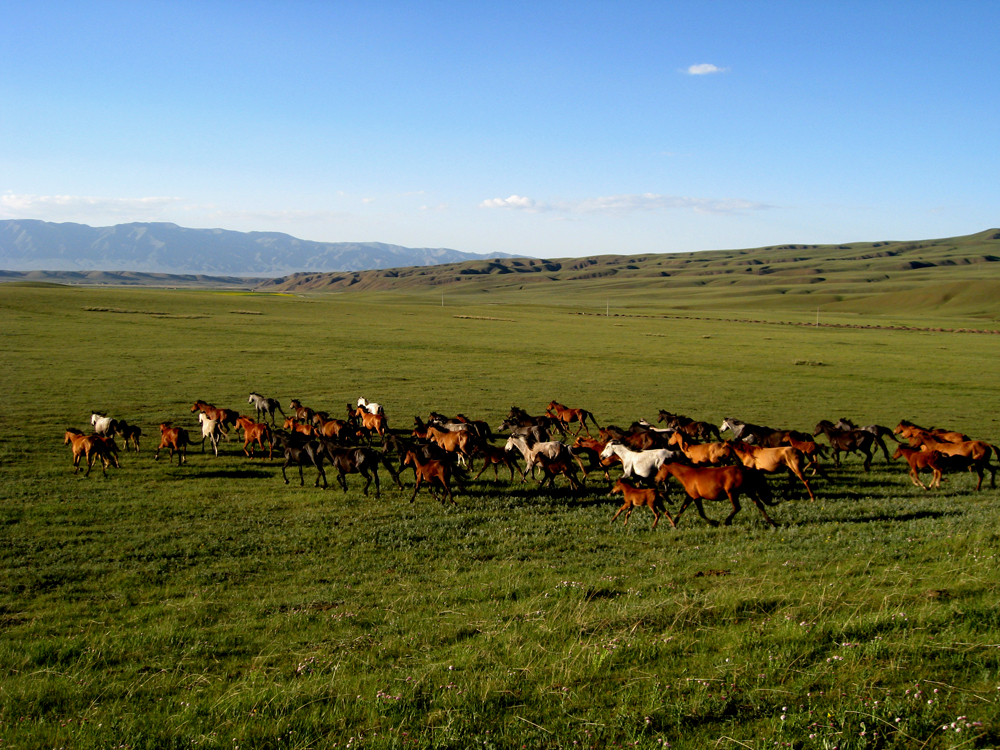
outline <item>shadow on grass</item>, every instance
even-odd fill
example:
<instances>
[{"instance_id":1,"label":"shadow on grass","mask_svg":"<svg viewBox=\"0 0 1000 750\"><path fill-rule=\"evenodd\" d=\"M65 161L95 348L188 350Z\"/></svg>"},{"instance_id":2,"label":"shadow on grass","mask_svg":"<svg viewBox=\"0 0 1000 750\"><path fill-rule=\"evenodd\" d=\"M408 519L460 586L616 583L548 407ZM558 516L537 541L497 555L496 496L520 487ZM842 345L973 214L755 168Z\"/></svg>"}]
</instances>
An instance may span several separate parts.
<instances>
[{"instance_id":1,"label":"shadow on grass","mask_svg":"<svg viewBox=\"0 0 1000 750\"><path fill-rule=\"evenodd\" d=\"M259 469L251 468L244 469L231 469L204 471L198 471L198 478L225 478L229 479L272 478L276 475Z\"/></svg>"}]
</instances>

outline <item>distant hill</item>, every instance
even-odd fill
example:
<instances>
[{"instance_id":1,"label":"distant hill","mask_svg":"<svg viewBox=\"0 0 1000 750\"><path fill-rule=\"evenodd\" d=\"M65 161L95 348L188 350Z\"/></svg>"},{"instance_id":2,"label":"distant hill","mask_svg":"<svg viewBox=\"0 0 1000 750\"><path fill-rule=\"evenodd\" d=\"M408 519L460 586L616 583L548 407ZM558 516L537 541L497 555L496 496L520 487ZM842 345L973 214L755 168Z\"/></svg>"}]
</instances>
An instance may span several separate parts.
<instances>
[{"instance_id":1,"label":"distant hill","mask_svg":"<svg viewBox=\"0 0 1000 750\"><path fill-rule=\"evenodd\" d=\"M542 300L614 300L634 306L646 303L677 310L769 309L780 310L823 310L875 314L906 312L1000 318L1000 230L992 229L972 235L934 240L861 242L838 245L785 245L748 249L669 254L611 255L549 260L515 259L482 260L424 268L404 268L353 273L299 274L269 280L259 289L281 291L427 291L483 295L509 292Z\"/></svg>"},{"instance_id":2,"label":"distant hill","mask_svg":"<svg viewBox=\"0 0 1000 750\"><path fill-rule=\"evenodd\" d=\"M0 220L0 268L13 271L120 271L180 274L207 274L219 276L275 276L304 271L356 271L408 266L422 266L512 256L502 253L484 255L441 248L411 248L375 242L324 243L297 239L287 234L186 228L170 223L136 223L99 227L70 223L54 223L32 220Z\"/></svg>"}]
</instances>

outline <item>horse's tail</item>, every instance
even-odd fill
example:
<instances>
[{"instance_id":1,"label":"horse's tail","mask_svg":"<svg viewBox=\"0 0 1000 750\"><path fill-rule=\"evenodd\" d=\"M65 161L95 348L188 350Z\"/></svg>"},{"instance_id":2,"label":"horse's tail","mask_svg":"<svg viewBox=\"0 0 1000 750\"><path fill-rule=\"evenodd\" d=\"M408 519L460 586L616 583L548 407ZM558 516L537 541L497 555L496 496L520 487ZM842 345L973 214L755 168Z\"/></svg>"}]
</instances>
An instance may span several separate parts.
<instances>
[{"instance_id":1,"label":"horse's tail","mask_svg":"<svg viewBox=\"0 0 1000 750\"><path fill-rule=\"evenodd\" d=\"M751 489L754 494L760 501L769 506L774 507L778 504L773 500L773 496L769 485L763 472L756 469L751 469L747 471L751 479Z\"/></svg>"},{"instance_id":2,"label":"horse's tail","mask_svg":"<svg viewBox=\"0 0 1000 750\"><path fill-rule=\"evenodd\" d=\"M595 428L599 430L600 426L593 414L587 410L583 410L583 414L585 418L589 418L595 427Z\"/></svg>"}]
</instances>

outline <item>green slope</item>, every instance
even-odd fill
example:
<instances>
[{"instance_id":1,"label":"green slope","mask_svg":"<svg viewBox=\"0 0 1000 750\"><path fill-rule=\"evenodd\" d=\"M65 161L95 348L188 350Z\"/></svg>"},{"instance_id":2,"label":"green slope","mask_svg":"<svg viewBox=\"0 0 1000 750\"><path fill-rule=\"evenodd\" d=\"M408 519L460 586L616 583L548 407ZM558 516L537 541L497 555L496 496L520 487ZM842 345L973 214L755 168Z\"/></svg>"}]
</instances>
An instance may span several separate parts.
<instances>
[{"instance_id":1,"label":"green slope","mask_svg":"<svg viewBox=\"0 0 1000 750\"><path fill-rule=\"evenodd\" d=\"M743 309L801 311L823 309L848 313L962 316L989 319L1000 318L1000 230L992 229L974 235L925 241L887 241L838 245L788 245L738 250L628 256L612 255L550 260L506 259L355 273L299 274L267 282L261 290L304 292L329 291L399 291L441 294L515 294L548 303L573 298L614 298L618 303L681 310L722 310Z\"/></svg>"}]
</instances>

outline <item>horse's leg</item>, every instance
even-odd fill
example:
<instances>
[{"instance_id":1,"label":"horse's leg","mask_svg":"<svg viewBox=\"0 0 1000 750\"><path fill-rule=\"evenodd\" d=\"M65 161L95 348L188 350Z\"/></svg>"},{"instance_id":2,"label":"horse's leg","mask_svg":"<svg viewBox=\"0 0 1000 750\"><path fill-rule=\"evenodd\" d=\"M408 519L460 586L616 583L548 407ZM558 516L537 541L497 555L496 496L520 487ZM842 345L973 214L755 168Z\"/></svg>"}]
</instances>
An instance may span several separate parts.
<instances>
[{"instance_id":1,"label":"horse's leg","mask_svg":"<svg viewBox=\"0 0 1000 750\"><path fill-rule=\"evenodd\" d=\"M815 502L815 497L813 492L807 480L803 474L800 469L796 469L794 472L799 479L800 479L806 488L812 502Z\"/></svg>"},{"instance_id":2,"label":"horse's leg","mask_svg":"<svg viewBox=\"0 0 1000 750\"><path fill-rule=\"evenodd\" d=\"M910 475L912 483L917 486L919 486L926 490L929 488L919 480L918 473L918 469L915 467L911 467Z\"/></svg>"},{"instance_id":3,"label":"horse's leg","mask_svg":"<svg viewBox=\"0 0 1000 750\"><path fill-rule=\"evenodd\" d=\"M709 518L705 514L702 499L698 497L692 498L692 499L701 518L707 522L711 526L716 528L720 523Z\"/></svg>"},{"instance_id":4,"label":"horse's leg","mask_svg":"<svg viewBox=\"0 0 1000 750\"><path fill-rule=\"evenodd\" d=\"M741 506L738 499L739 495L738 491L732 492L727 489L726 493L732 505L733 509L731 513L726 518L723 523L723 525L727 526L731 525L732 520L741 509Z\"/></svg>"},{"instance_id":5,"label":"horse's leg","mask_svg":"<svg viewBox=\"0 0 1000 750\"><path fill-rule=\"evenodd\" d=\"M286 459L284 464L282 467L282 474L286 485L289 484L289 479L288 481L285 469L290 465L290 460L286 455Z\"/></svg>"},{"instance_id":6,"label":"horse's leg","mask_svg":"<svg viewBox=\"0 0 1000 750\"><path fill-rule=\"evenodd\" d=\"M422 477L420 473L416 471L415 467L415 485L414 492L411 498L410 502L413 503L414 502L422 482Z\"/></svg>"},{"instance_id":7,"label":"horse's leg","mask_svg":"<svg viewBox=\"0 0 1000 750\"><path fill-rule=\"evenodd\" d=\"M859 451L863 452L865 456L864 467L866 472L870 471L873 457L869 446L859 446Z\"/></svg>"}]
</instances>

